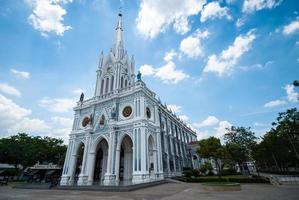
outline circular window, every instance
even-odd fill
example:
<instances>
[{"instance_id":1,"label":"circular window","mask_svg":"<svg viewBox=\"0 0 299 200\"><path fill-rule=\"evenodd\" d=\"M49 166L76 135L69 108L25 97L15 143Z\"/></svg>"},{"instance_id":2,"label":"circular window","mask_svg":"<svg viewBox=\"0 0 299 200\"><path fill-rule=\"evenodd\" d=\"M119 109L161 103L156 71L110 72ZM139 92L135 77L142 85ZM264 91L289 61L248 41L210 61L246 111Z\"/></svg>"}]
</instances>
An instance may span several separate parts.
<instances>
[{"instance_id":1,"label":"circular window","mask_svg":"<svg viewBox=\"0 0 299 200\"><path fill-rule=\"evenodd\" d=\"M123 109L123 113L122 111L124 117L129 117L132 113L132 108L129 106L127 106Z\"/></svg>"},{"instance_id":2,"label":"circular window","mask_svg":"<svg viewBox=\"0 0 299 200\"><path fill-rule=\"evenodd\" d=\"M105 117L106 116L102 115L99 122L100 126L103 126L105 123Z\"/></svg>"},{"instance_id":3,"label":"circular window","mask_svg":"<svg viewBox=\"0 0 299 200\"><path fill-rule=\"evenodd\" d=\"M151 112L149 108L147 106L146 111L146 115L149 120L151 117Z\"/></svg>"},{"instance_id":4,"label":"circular window","mask_svg":"<svg viewBox=\"0 0 299 200\"><path fill-rule=\"evenodd\" d=\"M85 127L91 122L91 121L90 117L85 117L82 122L82 126Z\"/></svg>"}]
</instances>

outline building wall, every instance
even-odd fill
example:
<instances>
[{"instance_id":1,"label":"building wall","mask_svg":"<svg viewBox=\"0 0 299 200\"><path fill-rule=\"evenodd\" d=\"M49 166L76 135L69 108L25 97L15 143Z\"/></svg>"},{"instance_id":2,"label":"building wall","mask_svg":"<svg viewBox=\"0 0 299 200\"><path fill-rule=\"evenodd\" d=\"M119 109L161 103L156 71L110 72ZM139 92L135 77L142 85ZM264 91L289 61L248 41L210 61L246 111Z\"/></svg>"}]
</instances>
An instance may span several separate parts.
<instances>
[{"instance_id":1,"label":"building wall","mask_svg":"<svg viewBox=\"0 0 299 200\"><path fill-rule=\"evenodd\" d=\"M132 181L137 183L147 181L151 179L159 179L176 175L180 175L183 168L191 165L191 160L187 153L187 145L190 141L194 141L196 137L195 133L190 129L155 98L154 93L149 90L142 81L138 81L129 89L108 98L96 98L79 103L75 109L74 123L72 132L70 138L62 176L61 185L70 185L74 184L83 185L89 185L93 184L94 170L97 146L104 139L108 145L108 156L106 164L107 168L102 180L104 184L111 184L116 181L120 180L119 174L120 156L123 139L126 135L131 141L132 156L127 156L125 162L132 170L130 170ZM76 174L78 151L79 146L84 144L84 150L80 173L76 179ZM122 112L126 106L132 107L132 112L130 116L124 117ZM85 128L82 123L86 117L91 118L91 121ZM104 125L99 124L103 115L105 119ZM150 109L150 116L147 116L147 109Z\"/></svg>"}]
</instances>

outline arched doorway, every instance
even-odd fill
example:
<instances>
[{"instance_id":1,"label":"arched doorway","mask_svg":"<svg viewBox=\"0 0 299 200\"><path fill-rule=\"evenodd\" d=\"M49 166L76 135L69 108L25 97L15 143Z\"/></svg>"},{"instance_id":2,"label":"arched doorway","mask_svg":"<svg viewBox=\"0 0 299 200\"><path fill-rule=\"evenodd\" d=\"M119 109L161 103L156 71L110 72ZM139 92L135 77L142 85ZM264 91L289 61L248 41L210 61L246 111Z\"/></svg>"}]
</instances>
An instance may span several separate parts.
<instances>
[{"instance_id":1,"label":"arched doorway","mask_svg":"<svg viewBox=\"0 0 299 200\"><path fill-rule=\"evenodd\" d=\"M156 163L155 165L156 157L156 152L154 146L154 139L152 135L151 134L148 138L148 168L150 176L150 177L154 178L155 177L155 173Z\"/></svg>"},{"instance_id":2,"label":"arched doorway","mask_svg":"<svg viewBox=\"0 0 299 200\"><path fill-rule=\"evenodd\" d=\"M83 143L81 142L79 145L78 149L77 150L77 155L76 153L77 157L76 162L75 174L74 176L75 182L77 182L80 174L82 170L82 164L83 160L84 150L85 147Z\"/></svg>"},{"instance_id":3,"label":"arched doorway","mask_svg":"<svg viewBox=\"0 0 299 200\"><path fill-rule=\"evenodd\" d=\"M104 139L102 139L97 145L96 151L95 164L94 171L94 175L93 180L94 178L94 184L97 184L104 180L104 176L107 170L107 166L108 150L108 142Z\"/></svg>"},{"instance_id":4,"label":"arched doorway","mask_svg":"<svg viewBox=\"0 0 299 200\"><path fill-rule=\"evenodd\" d=\"M128 135L127 135L123 137L121 144L120 150L119 167L119 180L124 181L132 180L133 164L133 143L131 139Z\"/></svg>"}]
</instances>

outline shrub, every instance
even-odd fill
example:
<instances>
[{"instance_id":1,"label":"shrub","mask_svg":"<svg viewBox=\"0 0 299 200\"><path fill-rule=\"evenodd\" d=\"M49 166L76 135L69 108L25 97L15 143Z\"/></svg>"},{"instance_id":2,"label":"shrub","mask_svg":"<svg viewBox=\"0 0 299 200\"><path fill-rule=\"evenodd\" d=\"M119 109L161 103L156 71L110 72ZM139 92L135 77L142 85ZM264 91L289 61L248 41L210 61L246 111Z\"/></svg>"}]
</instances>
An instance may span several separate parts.
<instances>
[{"instance_id":1,"label":"shrub","mask_svg":"<svg viewBox=\"0 0 299 200\"><path fill-rule=\"evenodd\" d=\"M237 178L231 177L227 178L223 177L224 178L212 177L204 177L194 178L186 177L185 179L181 179L181 181L190 182L197 182L201 183L208 182L229 182L246 183L269 183L269 180L268 180L261 178Z\"/></svg>"},{"instance_id":2,"label":"shrub","mask_svg":"<svg viewBox=\"0 0 299 200\"><path fill-rule=\"evenodd\" d=\"M192 171L192 175L195 177L199 177L200 175L200 171L197 169L193 169Z\"/></svg>"},{"instance_id":3,"label":"shrub","mask_svg":"<svg viewBox=\"0 0 299 200\"><path fill-rule=\"evenodd\" d=\"M215 175L213 171L209 171L207 175L210 176L211 176Z\"/></svg>"},{"instance_id":4,"label":"shrub","mask_svg":"<svg viewBox=\"0 0 299 200\"><path fill-rule=\"evenodd\" d=\"M222 176L231 175L237 175L238 174L236 170L231 168L229 169L224 169L220 171L220 175Z\"/></svg>"},{"instance_id":5,"label":"shrub","mask_svg":"<svg viewBox=\"0 0 299 200\"><path fill-rule=\"evenodd\" d=\"M188 178L190 178L193 174L191 170L185 170L184 172L183 170L183 175Z\"/></svg>"},{"instance_id":6,"label":"shrub","mask_svg":"<svg viewBox=\"0 0 299 200\"><path fill-rule=\"evenodd\" d=\"M206 162L205 163L201 165L199 170L202 174L206 174L212 171L213 169L212 165L210 164L212 163Z\"/></svg>"}]
</instances>

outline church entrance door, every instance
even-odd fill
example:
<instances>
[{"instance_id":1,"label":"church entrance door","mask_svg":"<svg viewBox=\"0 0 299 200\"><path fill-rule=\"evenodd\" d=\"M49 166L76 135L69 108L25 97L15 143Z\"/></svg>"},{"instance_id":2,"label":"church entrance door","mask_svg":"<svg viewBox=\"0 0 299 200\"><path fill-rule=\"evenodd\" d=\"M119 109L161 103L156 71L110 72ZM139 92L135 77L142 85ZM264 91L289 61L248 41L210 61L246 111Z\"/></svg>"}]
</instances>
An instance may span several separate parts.
<instances>
[{"instance_id":1,"label":"church entrance door","mask_svg":"<svg viewBox=\"0 0 299 200\"><path fill-rule=\"evenodd\" d=\"M97 184L103 181L105 173L106 173L107 169L107 165L108 149L108 144L106 140L104 139L103 139L98 143L97 148L97 150L95 162L94 173L94 184Z\"/></svg>"},{"instance_id":2,"label":"church entrance door","mask_svg":"<svg viewBox=\"0 0 299 200\"><path fill-rule=\"evenodd\" d=\"M119 164L119 180L124 181L128 181L132 179L133 163L133 152L132 147L133 149L133 143L131 139L127 134L123 139L121 145L120 157Z\"/></svg>"}]
</instances>

